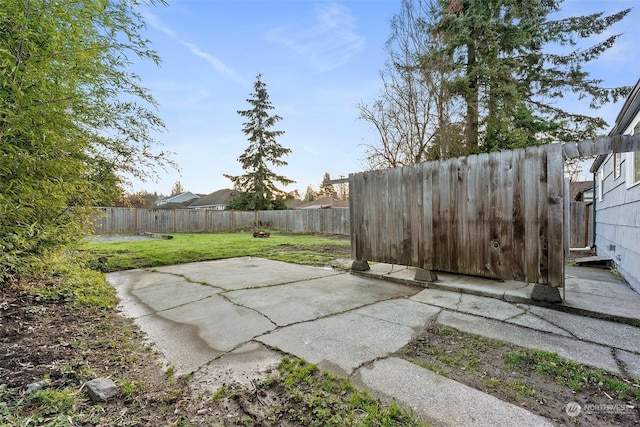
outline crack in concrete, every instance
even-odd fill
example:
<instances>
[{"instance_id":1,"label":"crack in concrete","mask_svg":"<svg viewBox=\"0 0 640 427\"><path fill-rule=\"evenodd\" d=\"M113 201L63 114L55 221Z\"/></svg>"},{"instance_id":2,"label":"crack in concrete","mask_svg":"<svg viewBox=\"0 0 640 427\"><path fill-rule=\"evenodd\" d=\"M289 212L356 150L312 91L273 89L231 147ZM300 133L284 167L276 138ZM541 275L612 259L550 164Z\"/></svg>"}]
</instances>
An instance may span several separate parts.
<instances>
[{"instance_id":1,"label":"crack in concrete","mask_svg":"<svg viewBox=\"0 0 640 427\"><path fill-rule=\"evenodd\" d=\"M206 282L197 281L189 278L188 276L184 274L165 271L158 271L148 270L148 271L157 273L170 275L179 277L190 283L192 283L215 288L220 289L224 292L229 292L245 290L251 290L281 286L295 283L312 281L324 278L328 278L346 274L344 271L335 271L335 273L324 276L305 278L307 279L294 279L289 281L259 286L252 286L235 289L226 288L224 287Z\"/></svg>"},{"instance_id":2,"label":"crack in concrete","mask_svg":"<svg viewBox=\"0 0 640 427\"><path fill-rule=\"evenodd\" d=\"M283 329L288 327L312 322L317 320L321 320L340 315L347 314L356 310L374 305L381 302L389 301L397 299L404 299L406 298L390 297L388 298L379 300L354 307L345 309L345 310L330 313L309 319L294 322L281 326L277 325L276 330ZM367 316L363 314L358 314L364 317L369 317L374 318L378 320L386 320L384 319L376 318L372 316ZM273 330L266 333L269 334L274 332ZM394 323L389 321L388 321L390 323Z\"/></svg>"},{"instance_id":3,"label":"crack in concrete","mask_svg":"<svg viewBox=\"0 0 640 427\"><path fill-rule=\"evenodd\" d=\"M463 294L461 293L459 293L459 297L457 302L456 304L455 311L460 312L461 312L460 307L460 306L462 303L463 298Z\"/></svg>"},{"instance_id":4,"label":"crack in concrete","mask_svg":"<svg viewBox=\"0 0 640 427\"><path fill-rule=\"evenodd\" d=\"M151 315L158 314L177 308L186 306L187 305L205 300L220 294L213 294L215 295L210 295L195 300L191 300L177 305L160 310L156 310L151 313L148 313L136 318L144 318ZM138 296L132 294L135 298L139 300L141 304L143 304L153 310L153 308L146 303L141 300Z\"/></svg>"},{"instance_id":5,"label":"crack in concrete","mask_svg":"<svg viewBox=\"0 0 640 427\"><path fill-rule=\"evenodd\" d=\"M233 301L223 292L224 293L218 294L218 295L234 306L243 308L254 312L268 320L273 326L274 324L274 329L273 329L268 332L271 332L278 329L279 325L268 316L265 314L251 307L246 306L242 304L237 303ZM264 335L262 333L261 335L257 335L252 338L252 339L258 336Z\"/></svg>"},{"instance_id":6,"label":"crack in concrete","mask_svg":"<svg viewBox=\"0 0 640 427\"><path fill-rule=\"evenodd\" d=\"M213 285L206 282L202 282L191 279L187 276L183 274L163 271L151 270L146 270L148 271L156 273L169 275L179 277L185 280L186 282L194 284L199 284L199 285L211 287L220 289L224 291L226 289L219 286Z\"/></svg>"},{"instance_id":7,"label":"crack in concrete","mask_svg":"<svg viewBox=\"0 0 640 427\"><path fill-rule=\"evenodd\" d=\"M520 313L513 315L513 316L502 319L502 321L509 322L507 321L512 320L518 317L522 316L526 314L526 311L522 311L524 312ZM498 320L500 319L495 319Z\"/></svg>"},{"instance_id":8,"label":"crack in concrete","mask_svg":"<svg viewBox=\"0 0 640 427\"><path fill-rule=\"evenodd\" d=\"M543 321L548 323L557 328L568 333L571 337L580 341L592 343L592 341L584 340L581 338L577 336L571 331L542 316L535 313L531 312L527 309L526 308L526 313L530 314L535 317ZM548 332L555 335L559 335L552 332Z\"/></svg>"},{"instance_id":9,"label":"crack in concrete","mask_svg":"<svg viewBox=\"0 0 640 427\"><path fill-rule=\"evenodd\" d=\"M627 369L626 365L623 361L619 359L618 354L618 349L614 347L610 347L611 353L611 355L618 368L623 375L628 377L632 377L632 376Z\"/></svg>"}]
</instances>

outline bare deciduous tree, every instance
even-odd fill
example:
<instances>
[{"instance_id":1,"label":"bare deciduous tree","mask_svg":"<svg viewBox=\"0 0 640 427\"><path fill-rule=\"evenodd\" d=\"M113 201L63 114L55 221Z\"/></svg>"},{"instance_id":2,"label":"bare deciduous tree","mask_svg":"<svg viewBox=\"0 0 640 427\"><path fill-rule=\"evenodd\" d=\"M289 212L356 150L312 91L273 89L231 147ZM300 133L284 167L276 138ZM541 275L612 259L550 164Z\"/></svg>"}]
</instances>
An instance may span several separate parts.
<instances>
[{"instance_id":1,"label":"bare deciduous tree","mask_svg":"<svg viewBox=\"0 0 640 427\"><path fill-rule=\"evenodd\" d=\"M438 55L436 46L439 42L437 36L425 33L432 24L428 21L437 17L437 3L433 0L420 0L414 3L409 0L403 0L401 12L391 20L392 32L386 46L389 57L384 69L380 72L383 86L380 95L370 104L362 102L358 104L359 118L370 122L376 129L380 138L377 142L366 143L367 149L364 161L366 168L373 169L401 166L439 158L445 158L466 153L463 143L462 126L454 121L461 120L457 106L444 82L451 69L450 59L443 55ZM427 52L435 52L425 61Z\"/></svg>"}]
</instances>

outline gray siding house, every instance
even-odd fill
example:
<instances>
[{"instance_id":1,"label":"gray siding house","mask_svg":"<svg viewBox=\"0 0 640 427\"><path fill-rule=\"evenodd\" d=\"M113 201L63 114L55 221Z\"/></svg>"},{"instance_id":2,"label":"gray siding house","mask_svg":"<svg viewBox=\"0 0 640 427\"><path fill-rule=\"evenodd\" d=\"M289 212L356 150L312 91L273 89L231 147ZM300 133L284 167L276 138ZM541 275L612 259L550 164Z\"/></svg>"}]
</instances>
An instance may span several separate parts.
<instances>
[{"instance_id":1,"label":"gray siding house","mask_svg":"<svg viewBox=\"0 0 640 427\"><path fill-rule=\"evenodd\" d=\"M625 153L614 153L598 156L590 170L594 175L595 233L595 246L597 255L612 258L618 271L636 291L640 293L640 151ZM640 80L639 80L616 119L616 123L608 136L640 134Z\"/></svg>"}]
</instances>

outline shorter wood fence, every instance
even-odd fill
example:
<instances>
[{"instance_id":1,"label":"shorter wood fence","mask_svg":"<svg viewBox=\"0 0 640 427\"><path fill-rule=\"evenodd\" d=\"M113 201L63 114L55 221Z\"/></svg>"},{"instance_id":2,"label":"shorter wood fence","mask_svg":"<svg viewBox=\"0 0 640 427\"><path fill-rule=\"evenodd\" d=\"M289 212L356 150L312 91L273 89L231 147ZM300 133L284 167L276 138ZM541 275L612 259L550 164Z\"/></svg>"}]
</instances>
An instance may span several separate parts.
<instances>
[{"instance_id":1,"label":"shorter wood fence","mask_svg":"<svg viewBox=\"0 0 640 427\"><path fill-rule=\"evenodd\" d=\"M320 209L265 211L251 212L178 209L152 209L109 207L100 207L100 214L94 220L94 234L134 234L139 232L172 233L219 232L254 226L256 219L258 227L299 232L350 235L349 209Z\"/></svg>"},{"instance_id":2,"label":"shorter wood fence","mask_svg":"<svg viewBox=\"0 0 640 427\"><path fill-rule=\"evenodd\" d=\"M593 204L580 201L571 201L570 204L569 227L570 245L571 248L583 248L591 246L593 243L593 213L592 215Z\"/></svg>"}]
</instances>

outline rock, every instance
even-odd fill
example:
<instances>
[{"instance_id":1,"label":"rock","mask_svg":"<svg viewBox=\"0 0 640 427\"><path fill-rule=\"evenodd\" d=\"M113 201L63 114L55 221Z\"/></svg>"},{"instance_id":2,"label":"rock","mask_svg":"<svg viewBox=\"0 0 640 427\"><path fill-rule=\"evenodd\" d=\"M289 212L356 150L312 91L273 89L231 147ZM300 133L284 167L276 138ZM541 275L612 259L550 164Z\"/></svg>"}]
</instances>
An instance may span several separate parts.
<instances>
[{"instance_id":1,"label":"rock","mask_svg":"<svg viewBox=\"0 0 640 427\"><path fill-rule=\"evenodd\" d=\"M36 391L43 387L43 386L42 382L37 382L35 383L31 383L26 386L26 393L28 394Z\"/></svg>"},{"instance_id":2,"label":"rock","mask_svg":"<svg viewBox=\"0 0 640 427\"><path fill-rule=\"evenodd\" d=\"M351 267L351 270L356 271L365 271L370 270L370 267L367 261L364 261L354 260Z\"/></svg>"},{"instance_id":3,"label":"rock","mask_svg":"<svg viewBox=\"0 0 640 427\"><path fill-rule=\"evenodd\" d=\"M428 270L419 268L418 270L417 268L414 278L414 280L418 281L429 282L433 282L437 280L438 278L436 273L432 270Z\"/></svg>"},{"instance_id":4,"label":"rock","mask_svg":"<svg viewBox=\"0 0 640 427\"><path fill-rule=\"evenodd\" d=\"M88 392L91 399L95 402L101 401L105 401L110 398L118 394L119 390L117 386L111 379L105 378L96 378L85 383Z\"/></svg>"},{"instance_id":5,"label":"rock","mask_svg":"<svg viewBox=\"0 0 640 427\"><path fill-rule=\"evenodd\" d=\"M532 300L537 301L553 303L558 303L562 302L562 298L560 294L559 288L546 285L538 284L535 283L530 296Z\"/></svg>"}]
</instances>

